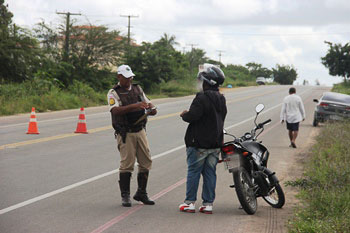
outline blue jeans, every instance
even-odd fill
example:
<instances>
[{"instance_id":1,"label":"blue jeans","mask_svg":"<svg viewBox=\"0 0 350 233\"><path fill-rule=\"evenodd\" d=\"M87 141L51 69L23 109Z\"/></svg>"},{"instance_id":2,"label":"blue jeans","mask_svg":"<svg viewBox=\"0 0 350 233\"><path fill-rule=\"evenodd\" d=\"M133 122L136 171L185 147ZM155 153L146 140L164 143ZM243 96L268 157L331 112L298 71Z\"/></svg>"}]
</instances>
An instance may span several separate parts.
<instances>
[{"instance_id":1,"label":"blue jeans","mask_svg":"<svg viewBox=\"0 0 350 233\"><path fill-rule=\"evenodd\" d=\"M215 199L216 177L216 167L219 157L220 149L200 149L192 147L186 147L187 156L187 160L188 168L186 188L186 196L185 203L194 203L197 199L197 194L200 177L201 173L203 177L203 182L202 195L203 205L207 205L213 203Z\"/></svg>"}]
</instances>

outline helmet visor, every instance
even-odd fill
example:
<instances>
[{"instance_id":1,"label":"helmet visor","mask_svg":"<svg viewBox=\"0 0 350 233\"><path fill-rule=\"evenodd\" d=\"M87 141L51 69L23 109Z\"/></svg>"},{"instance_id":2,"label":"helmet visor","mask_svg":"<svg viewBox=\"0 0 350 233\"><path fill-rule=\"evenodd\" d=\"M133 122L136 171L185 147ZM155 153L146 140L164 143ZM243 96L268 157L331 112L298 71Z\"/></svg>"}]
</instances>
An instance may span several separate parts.
<instances>
[{"instance_id":1,"label":"helmet visor","mask_svg":"<svg viewBox=\"0 0 350 233\"><path fill-rule=\"evenodd\" d=\"M204 81L208 83L208 84L213 86L217 84L217 83L216 81L207 79L203 74L203 72L199 72L197 78L198 80L203 82Z\"/></svg>"}]
</instances>

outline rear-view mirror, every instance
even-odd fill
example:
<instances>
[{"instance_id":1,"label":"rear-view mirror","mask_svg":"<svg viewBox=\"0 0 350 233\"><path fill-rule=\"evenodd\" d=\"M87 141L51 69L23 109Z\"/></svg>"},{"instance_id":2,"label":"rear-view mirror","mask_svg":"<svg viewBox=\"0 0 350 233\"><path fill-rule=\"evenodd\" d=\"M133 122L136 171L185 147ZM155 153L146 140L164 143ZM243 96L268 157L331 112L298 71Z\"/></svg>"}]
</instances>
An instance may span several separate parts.
<instances>
[{"instance_id":1,"label":"rear-view mirror","mask_svg":"<svg viewBox=\"0 0 350 233\"><path fill-rule=\"evenodd\" d=\"M255 111L256 109L256 113L260 113L264 108L264 104L259 104L257 105Z\"/></svg>"}]
</instances>

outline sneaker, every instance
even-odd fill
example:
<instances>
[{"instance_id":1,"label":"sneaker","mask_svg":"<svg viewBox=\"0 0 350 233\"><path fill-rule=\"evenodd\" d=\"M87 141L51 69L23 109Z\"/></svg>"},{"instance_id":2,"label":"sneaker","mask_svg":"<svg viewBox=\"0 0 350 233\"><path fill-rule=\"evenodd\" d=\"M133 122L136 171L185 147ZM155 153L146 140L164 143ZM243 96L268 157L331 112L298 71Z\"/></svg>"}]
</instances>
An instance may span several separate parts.
<instances>
[{"instance_id":1,"label":"sneaker","mask_svg":"<svg viewBox=\"0 0 350 233\"><path fill-rule=\"evenodd\" d=\"M211 205L207 205L205 206L201 206L199 210L201 212L207 214L212 214L213 206Z\"/></svg>"},{"instance_id":2,"label":"sneaker","mask_svg":"<svg viewBox=\"0 0 350 233\"><path fill-rule=\"evenodd\" d=\"M195 205L194 203L186 204L188 203L184 203L180 205L179 208L181 212L195 213Z\"/></svg>"}]
</instances>

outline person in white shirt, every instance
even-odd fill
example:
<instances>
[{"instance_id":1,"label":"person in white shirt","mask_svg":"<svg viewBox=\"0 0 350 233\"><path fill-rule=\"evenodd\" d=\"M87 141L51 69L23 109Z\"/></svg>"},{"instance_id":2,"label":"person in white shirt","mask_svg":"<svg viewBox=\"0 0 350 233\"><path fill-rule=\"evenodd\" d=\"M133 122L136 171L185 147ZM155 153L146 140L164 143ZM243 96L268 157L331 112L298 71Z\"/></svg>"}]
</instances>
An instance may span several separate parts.
<instances>
[{"instance_id":1,"label":"person in white shirt","mask_svg":"<svg viewBox=\"0 0 350 233\"><path fill-rule=\"evenodd\" d=\"M283 102L280 117L282 125L286 120L287 129L289 132L289 137L291 142L290 147L296 148L296 146L295 142L298 135L299 125L300 122L305 120L306 117L305 112L304 106L302 100L300 96L296 95L296 89L293 87L289 89L289 95L284 98Z\"/></svg>"}]
</instances>

